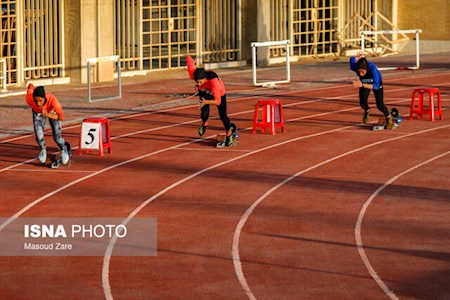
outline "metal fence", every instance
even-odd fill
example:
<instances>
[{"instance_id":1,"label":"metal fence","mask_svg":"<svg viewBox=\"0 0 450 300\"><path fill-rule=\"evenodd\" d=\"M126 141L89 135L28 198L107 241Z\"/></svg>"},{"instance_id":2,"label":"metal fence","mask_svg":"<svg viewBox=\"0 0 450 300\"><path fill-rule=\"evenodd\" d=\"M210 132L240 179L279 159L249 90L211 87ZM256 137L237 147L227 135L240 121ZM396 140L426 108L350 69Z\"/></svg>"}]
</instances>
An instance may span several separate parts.
<instances>
[{"instance_id":1,"label":"metal fence","mask_svg":"<svg viewBox=\"0 0 450 300\"><path fill-rule=\"evenodd\" d=\"M60 77L64 77L63 24L63 18L64 12L63 5L64 1L52 0L25 0L23 10L24 21L23 19L24 28L23 45L25 45L24 50L23 62L24 80L38 79Z\"/></svg>"},{"instance_id":2,"label":"metal fence","mask_svg":"<svg viewBox=\"0 0 450 300\"><path fill-rule=\"evenodd\" d=\"M292 41L293 53L299 56L323 56L335 54L337 50L338 42L336 35L338 27L338 0L304 0L300 1L292 0Z\"/></svg>"},{"instance_id":3,"label":"metal fence","mask_svg":"<svg viewBox=\"0 0 450 300\"><path fill-rule=\"evenodd\" d=\"M200 30L201 34L201 52L203 62L213 63L236 61L241 59L241 0L202 0L202 14Z\"/></svg>"},{"instance_id":4,"label":"metal fence","mask_svg":"<svg viewBox=\"0 0 450 300\"><path fill-rule=\"evenodd\" d=\"M6 83L9 84L16 82L17 74L17 64L18 58L17 49L18 51L17 42L17 18L16 1L2 1L2 12L0 28L1 38L1 52L2 56L5 60L6 67Z\"/></svg>"},{"instance_id":5,"label":"metal fence","mask_svg":"<svg viewBox=\"0 0 450 300\"><path fill-rule=\"evenodd\" d=\"M158 0L137 2L129 0L115 0L116 21L115 36L116 54L120 56L124 63L123 68L127 70L148 70L177 68L184 66L184 56L189 55L199 55L199 61L211 63L235 61L241 59L241 0Z\"/></svg>"},{"instance_id":6,"label":"metal fence","mask_svg":"<svg viewBox=\"0 0 450 300\"><path fill-rule=\"evenodd\" d=\"M116 55L119 55L124 63L122 65L125 70L151 70L176 68L182 66L182 58L189 54L195 55L197 51L197 0L146 0L142 1L116 0L115 5L115 14L116 20L115 35Z\"/></svg>"},{"instance_id":7,"label":"metal fence","mask_svg":"<svg viewBox=\"0 0 450 300\"><path fill-rule=\"evenodd\" d=\"M338 47L338 40L336 34L338 30L339 0L271 0L270 5L270 37L272 41L290 40L292 49L291 54L295 56L324 56L336 54ZM271 51L271 59L285 55L284 48L273 48Z\"/></svg>"},{"instance_id":8,"label":"metal fence","mask_svg":"<svg viewBox=\"0 0 450 300\"><path fill-rule=\"evenodd\" d=\"M14 1L2 0L2 20L0 30L2 38L0 44L2 52L2 58L6 59L7 72L7 85L19 85L27 80L62 77L64 76L63 25L63 1L53 0L34 0Z\"/></svg>"},{"instance_id":9,"label":"metal fence","mask_svg":"<svg viewBox=\"0 0 450 300\"><path fill-rule=\"evenodd\" d=\"M242 60L243 20L243 0L114 0L114 55L121 56L122 70L137 71L158 70L185 67L184 59L186 55L195 55L200 63L226 63ZM270 39L274 41L290 39L291 43L291 56L322 56L339 54L342 48L358 46L360 30L385 29L392 29L392 23L377 10L392 11L392 0L383 1L371 0L268 0L270 5L270 20L265 20L270 28ZM28 80L63 77L65 65L64 56L64 0L2 0L2 21L0 25L2 56L6 61L7 85L19 85ZM279 47L271 49L271 58L282 57L286 55L285 49ZM246 29L246 34L258 31L258 24L254 24L252 29ZM252 10L257 11L258 7L254 6ZM247 9L249 4L245 3Z\"/></svg>"},{"instance_id":10,"label":"metal fence","mask_svg":"<svg viewBox=\"0 0 450 300\"><path fill-rule=\"evenodd\" d=\"M140 48L142 43L141 38L142 32L140 22L142 7L141 2L129 0L114 1L114 15L116 22L114 22L114 36L115 54L121 58L122 67L129 70L133 70L141 68L142 64L142 57Z\"/></svg>"}]
</instances>

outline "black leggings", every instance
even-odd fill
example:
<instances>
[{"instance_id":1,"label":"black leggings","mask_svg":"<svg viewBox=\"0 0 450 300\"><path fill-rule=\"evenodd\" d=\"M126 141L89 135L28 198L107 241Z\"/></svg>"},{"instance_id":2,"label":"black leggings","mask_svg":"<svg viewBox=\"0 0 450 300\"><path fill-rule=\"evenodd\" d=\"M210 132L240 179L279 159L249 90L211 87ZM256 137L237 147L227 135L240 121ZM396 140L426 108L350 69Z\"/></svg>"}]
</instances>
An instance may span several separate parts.
<instances>
[{"instance_id":1,"label":"black leggings","mask_svg":"<svg viewBox=\"0 0 450 300\"><path fill-rule=\"evenodd\" d=\"M227 117L226 98L226 94L221 97L221 101L220 105L217 106L220 118L221 119L225 129L227 133L230 128L230 120L228 116ZM201 109L201 115L200 115L203 122L204 123L209 119L210 111L210 105L204 105ZM213 100L211 99L206 99L209 100ZM201 95L200 98L201 100Z\"/></svg>"},{"instance_id":2,"label":"black leggings","mask_svg":"<svg viewBox=\"0 0 450 300\"><path fill-rule=\"evenodd\" d=\"M383 92L382 83L380 83L380 88L377 90L373 90L376 101L377 108L387 117L389 116L389 111L387 107L385 106L384 101L384 96ZM366 111L370 108L368 104L368 100L371 89L367 89L360 87L359 92L360 106Z\"/></svg>"}]
</instances>

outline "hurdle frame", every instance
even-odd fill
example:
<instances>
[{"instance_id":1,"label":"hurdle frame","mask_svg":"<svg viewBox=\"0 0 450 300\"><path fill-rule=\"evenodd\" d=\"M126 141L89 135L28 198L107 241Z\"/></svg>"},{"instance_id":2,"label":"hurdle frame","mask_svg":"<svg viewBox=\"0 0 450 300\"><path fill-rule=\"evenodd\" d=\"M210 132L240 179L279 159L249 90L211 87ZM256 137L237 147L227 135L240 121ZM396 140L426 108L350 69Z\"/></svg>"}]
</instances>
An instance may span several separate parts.
<instances>
[{"instance_id":1,"label":"hurdle frame","mask_svg":"<svg viewBox=\"0 0 450 300\"><path fill-rule=\"evenodd\" d=\"M7 80L7 68L6 64L7 62L6 58L0 58L0 64L2 65L1 69L2 71L2 75L0 78L2 82L2 85L1 92L7 92L7 86L6 88Z\"/></svg>"},{"instance_id":2,"label":"hurdle frame","mask_svg":"<svg viewBox=\"0 0 450 300\"><path fill-rule=\"evenodd\" d=\"M87 66L87 75L88 97L88 101L91 102L108 100L122 98L122 88L121 69L121 65L120 61L119 56L115 55L117 56L109 56L90 58L86 60ZM91 77L91 64L98 63L100 62L116 62L116 66L118 74L118 94L114 96L106 97L101 98L93 100L92 97L92 93L91 88L92 90Z\"/></svg>"},{"instance_id":3,"label":"hurdle frame","mask_svg":"<svg viewBox=\"0 0 450 300\"><path fill-rule=\"evenodd\" d=\"M415 33L415 39L416 45L415 49L416 49L415 53L416 59L416 64L415 66L405 67L408 69L419 69L420 67L420 59L419 34L423 31L420 29L414 29L410 30L388 30L366 31L362 31L360 32L361 38L361 51L364 52L365 48L365 36L367 35L388 34L410 34ZM382 70L394 70L400 68L398 67L383 67L378 69Z\"/></svg>"},{"instance_id":4,"label":"hurdle frame","mask_svg":"<svg viewBox=\"0 0 450 300\"><path fill-rule=\"evenodd\" d=\"M283 40L281 41L255 42L251 43L252 51L252 62L253 84L256 86L261 86L265 87L270 86L274 86L277 84L286 83L290 83L290 40ZM261 82L257 83L256 64L257 64L256 57L256 48L259 47L278 46L282 46L285 45L286 49L286 79L284 80L271 81Z\"/></svg>"}]
</instances>

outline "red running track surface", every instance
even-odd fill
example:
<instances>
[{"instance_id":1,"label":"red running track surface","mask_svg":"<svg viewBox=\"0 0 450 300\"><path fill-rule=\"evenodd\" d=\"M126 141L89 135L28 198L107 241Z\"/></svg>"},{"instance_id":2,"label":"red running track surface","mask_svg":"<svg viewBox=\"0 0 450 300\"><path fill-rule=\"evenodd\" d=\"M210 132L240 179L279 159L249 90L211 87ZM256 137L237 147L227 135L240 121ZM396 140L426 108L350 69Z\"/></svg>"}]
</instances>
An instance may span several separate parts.
<instances>
[{"instance_id":1,"label":"red running track surface","mask_svg":"<svg viewBox=\"0 0 450 300\"><path fill-rule=\"evenodd\" d=\"M297 82L274 89L260 89L234 83L228 86L228 115L240 128L239 144L232 148L218 149L214 148L215 134L222 132L215 108L205 138L199 139L197 133L199 109L195 104L110 118L113 152L100 158L94 154L75 155L72 167L54 170L44 168L36 161L36 146L32 134L0 139L0 179L2 190L0 215L3 219L2 231L7 229L11 218L46 217L122 218L157 217L157 256L149 256L1 257L0 299L348 299L442 299L450 297L449 272L449 248L450 186L448 177L450 166L450 116L436 121L408 119L411 92L414 86L432 85L440 88L446 109L449 101L450 72L403 72L385 79L385 99L388 107L397 107L405 118L397 130L373 132L361 124L362 112L358 105L357 92L348 82ZM274 135L251 132L254 104L260 98L276 98L282 100L287 132ZM64 136L74 145L78 145L79 125L65 127ZM371 94L372 121L376 122L378 114ZM52 145L51 136L47 136L48 144Z\"/></svg>"}]
</instances>

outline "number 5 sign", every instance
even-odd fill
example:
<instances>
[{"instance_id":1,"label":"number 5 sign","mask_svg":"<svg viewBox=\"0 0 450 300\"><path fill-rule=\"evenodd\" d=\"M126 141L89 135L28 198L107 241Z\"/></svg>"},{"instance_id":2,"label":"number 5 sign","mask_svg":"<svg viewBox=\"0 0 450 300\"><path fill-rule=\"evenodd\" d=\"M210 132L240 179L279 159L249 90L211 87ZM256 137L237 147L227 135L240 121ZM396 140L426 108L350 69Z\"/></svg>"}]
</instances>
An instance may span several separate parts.
<instances>
[{"instance_id":1,"label":"number 5 sign","mask_svg":"<svg viewBox=\"0 0 450 300\"><path fill-rule=\"evenodd\" d=\"M111 153L111 144L110 137L109 124L108 119L104 118L91 118L87 119L84 119L81 128L81 133L79 145L78 154L81 155L84 148L88 154L92 150L98 150L100 156L103 156L104 148L109 148L109 153Z\"/></svg>"},{"instance_id":2,"label":"number 5 sign","mask_svg":"<svg viewBox=\"0 0 450 300\"><path fill-rule=\"evenodd\" d=\"M81 143L82 149L96 149L96 150L100 149L100 138L101 128L100 123L82 123Z\"/></svg>"}]
</instances>

